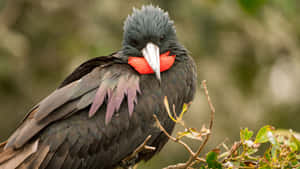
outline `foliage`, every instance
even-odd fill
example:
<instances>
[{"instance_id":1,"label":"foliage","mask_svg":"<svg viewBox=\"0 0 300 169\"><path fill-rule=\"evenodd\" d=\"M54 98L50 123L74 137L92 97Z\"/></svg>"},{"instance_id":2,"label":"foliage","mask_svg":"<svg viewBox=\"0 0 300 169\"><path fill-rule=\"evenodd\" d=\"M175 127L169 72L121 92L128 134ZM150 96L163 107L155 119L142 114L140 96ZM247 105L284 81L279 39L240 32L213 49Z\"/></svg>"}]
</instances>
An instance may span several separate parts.
<instances>
[{"instance_id":1,"label":"foliage","mask_svg":"<svg viewBox=\"0 0 300 169\"><path fill-rule=\"evenodd\" d=\"M248 128L242 129L240 131L240 140L233 145L231 149L227 149L227 147L224 143L225 151L224 153L218 155L217 160L213 162L220 164L225 168L257 168L261 169L278 168L300 168L300 141L297 139L292 131L287 132L284 136L280 130L276 130L271 126L267 125L259 129L254 139L252 136L253 132L248 130ZM210 165L208 159L207 161L207 165Z\"/></svg>"},{"instance_id":2,"label":"foliage","mask_svg":"<svg viewBox=\"0 0 300 169\"><path fill-rule=\"evenodd\" d=\"M270 169L274 168L291 169L300 169L300 144L299 135L291 130L276 130L273 126L267 125L260 128L254 138L254 132L248 129L249 128L240 129L240 140L235 142L230 148L224 142L214 149L206 153L205 157L201 157L200 153L205 145L211 133L212 125L208 128L202 126L201 130L187 127L182 119L183 115L188 109L189 104L185 104L182 109L182 111L178 116L175 111L174 105L173 108L173 113L170 112L169 104L167 98L164 100L165 106L170 118L176 123L180 125L184 128L184 131L177 132L177 137L175 138L169 135L163 128L156 117L155 117L159 126L166 134L170 139L183 145L190 154L189 160L185 163L181 163L174 165L170 165L164 169L183 169L187 168L189 169L198 168L203 169L207 168L218 169L227 168L231 169L240 168L247 168ZM181 139L185 137L201 142L201 143L196 153ZM210 124L212 124L215 111L210 100L205 80L202 82L211 111L212 118L211 119Z\"/></svg>"},{"instance_id":3,"label":"foliage","mask_svg":"<svg viewBox=\"0 0 300 169\"><path fill-rule=\"evenodd\" d=\"M242 129L240 131L240 140L234 143L230 150L225 143L221 143L224 150L221 154L221 149L217 148L208 152L206 155L205 162L201 161L197 161L193 164L200 163L201 166L200 169L209 168L219 169L222 168L257 168L262 169L281 168L290 169L295 168L300 169L300 141L295 137L295 133L291 131L281 130L275 130L274 127L268 125L261 128L257 133L255 138L253 138L253 131L249 131L248 128ZM267 147L265 149L264 143Z\"/></svg>"}]
</instances>

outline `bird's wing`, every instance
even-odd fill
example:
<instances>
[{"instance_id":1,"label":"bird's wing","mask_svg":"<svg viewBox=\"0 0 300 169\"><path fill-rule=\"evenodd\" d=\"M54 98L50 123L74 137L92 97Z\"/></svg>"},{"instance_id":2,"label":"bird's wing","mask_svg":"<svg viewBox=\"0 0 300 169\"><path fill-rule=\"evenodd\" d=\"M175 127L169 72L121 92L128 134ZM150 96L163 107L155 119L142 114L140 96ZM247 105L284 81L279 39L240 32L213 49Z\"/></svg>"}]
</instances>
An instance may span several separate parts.
<instances>
[{"instance_id":1,"label":"bird's wing","mask_svg":"<svg viewBox=\"0 0 300 169\"><path fill-rule=\"evenodd\" d=\"M86 116L93 116L102 105L106 102L106 109L105 122L109 123L114 112L118 111L122 102L127 95L128 111L131 115L132 111L137 100L137 93L140 92L139 85L139 77L129 66L125 66L125 64L116 63L113 57L104 57L89 63L89 61L82 65L64 81L61 87L56 90L44 99L29 112L26 118L8 140L5 149L12 148L16 149L20 148L43 129L53 122L64 119L81 110L86 108L91 105L89 112Z\"/></svg>"}]
</instances>

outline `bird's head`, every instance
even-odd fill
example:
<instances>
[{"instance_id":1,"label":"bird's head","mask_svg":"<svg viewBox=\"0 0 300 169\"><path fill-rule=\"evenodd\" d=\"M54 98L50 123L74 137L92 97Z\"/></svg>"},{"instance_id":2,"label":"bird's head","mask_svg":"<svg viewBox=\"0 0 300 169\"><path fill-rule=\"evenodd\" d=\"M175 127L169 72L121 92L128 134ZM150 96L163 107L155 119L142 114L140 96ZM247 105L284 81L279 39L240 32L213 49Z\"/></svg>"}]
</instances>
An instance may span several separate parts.
<instances>
[{"instance_id":1,"label":"bird's head","mask_svg":"<svg viewBox=\"0 0 300 169\"><path fill-rule=\"evenodd\" d=\"M134 9L132 14L128 16L126 20L124 25L123 46L123 53L129 57L129 64L135 68L139 73L144 74L155 73L158 80L160 80L160 72L164 71L170 68L174 62L175 58L175 55L169 56L172 45L177 44L176 32L173 23L174 23L169 17L168 13L163 11L161 8L150 5L148 6L144 6L140 9Z\"/></svg>"}]
</instances>

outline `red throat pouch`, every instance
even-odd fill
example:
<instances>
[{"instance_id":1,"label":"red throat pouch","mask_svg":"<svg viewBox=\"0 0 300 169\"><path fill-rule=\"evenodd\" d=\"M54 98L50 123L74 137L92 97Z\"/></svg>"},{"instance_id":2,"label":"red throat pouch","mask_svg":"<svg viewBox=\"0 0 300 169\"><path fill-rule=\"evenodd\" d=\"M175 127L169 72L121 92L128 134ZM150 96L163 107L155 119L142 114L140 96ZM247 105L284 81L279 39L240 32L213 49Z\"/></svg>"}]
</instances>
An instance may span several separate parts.
<instances>
[{"instance_id":1,"label":"red throat pouch","mask_svg":"<svg viewBox=\"0 0 300 169\"><path fill-rule=\"evenodd\" d=\"M128 64L132 66L135 70L141 74L153 74L154 72L144 57L130 57L132 56L128 57ZM175 59L176 55L169 55L170 53L170 51L168 51L160 55L160 72L163 72L171 68L175 61Z\"/></svg>"}]
</instances>

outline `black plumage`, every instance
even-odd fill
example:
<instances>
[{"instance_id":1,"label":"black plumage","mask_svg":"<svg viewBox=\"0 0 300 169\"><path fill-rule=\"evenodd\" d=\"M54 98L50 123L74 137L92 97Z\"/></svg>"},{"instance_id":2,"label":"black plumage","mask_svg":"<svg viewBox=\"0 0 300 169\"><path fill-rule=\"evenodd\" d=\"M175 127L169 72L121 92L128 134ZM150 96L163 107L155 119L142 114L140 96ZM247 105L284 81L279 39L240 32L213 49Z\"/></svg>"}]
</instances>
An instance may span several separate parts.
<instances>
[{"instance_id":1,"label":"black plumage","mask_svg":"<svg viewBox=\"0 0 300 169\"><path fill-rule=\"evenodd\" d=\"M163 104L163 98L167 96L170 104L176 104L176 112L180 112L184 103L189 103L193 99L196 86L196 68L193 60L188 54L186 50L177 40L174 26L167 13L157 7L147 6L139 10L134 10L133 14L127 18L124 28L123 49L108 56L94 58L80 65L73 73L69 75L57 89L32 109L17 129L4 144L0 145L0 168L21 168L60 169L77 169L81 168L90 169L109 169L117 166L128 167L142 160L148 160L164 146L168 139L155 124L153 114L155 114L169 133L173 130L174 124L168 116ZM159 49L159 54L170 51L171 55L176 55L175 61L171 68L163 72L159 71L159 61L152 58L152 54L150 50L150 60L144 56L155 73L141 74L128 64L128 57L142 57L148 53L143 49L148 48L154 51ZM134 159L126 162L122 161L132 153L149 135L153 136L146 144L156 147L155 151L140 152Z\"/></svg>"}]
</instances>

